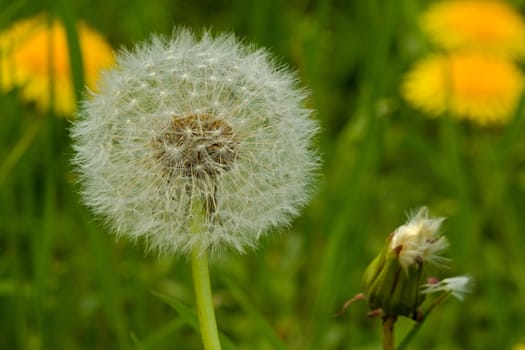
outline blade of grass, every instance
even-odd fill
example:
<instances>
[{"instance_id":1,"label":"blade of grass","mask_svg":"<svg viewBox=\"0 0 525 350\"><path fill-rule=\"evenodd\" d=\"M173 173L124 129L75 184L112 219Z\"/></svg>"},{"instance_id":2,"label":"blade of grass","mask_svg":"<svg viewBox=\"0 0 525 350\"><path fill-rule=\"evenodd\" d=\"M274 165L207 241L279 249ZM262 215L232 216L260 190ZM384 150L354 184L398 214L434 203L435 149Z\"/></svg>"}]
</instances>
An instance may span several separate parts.
<instances>
[{"instance_id":1,"label":"blade of grass","mask_svg":"<svg viewBox=\"0 0 525 350\"><path fill-rule=\"evenodd\" d=\"M76 205L81 221L84 225L84 229L87 233L91 246L91 250L93 255L92 259L95 265L98 281L101 287L102 297L105 312L107 316L117 340L117 343L120 349L128 349L128 344L126 331L127 327L123 314L120 307L122 303L120 296L119 290L115 282L114 271L111 267L113 265L110 260L110 254L107 242L103 237L104 233L96 229L95 225L91 223L85 210L78 205Z\"/></svg>"},{"instance_id":2,"label":"blade of grass","mask_svg":"<svg viewBox=\"0 0 525 350\"><path fill-rule=\"evenodd\" d=\"M4 24L8 22L17 15L20 10L24 7L27 1L28 0L20 0L16 1L12 1L8 2L8 4L5 8L2 3L2 10L0 13L0 27L3 27Z\"/></svg>"},{"instance_id":3,"label":"blade of grass","mask_svg":"<svg viewBox=\"0 0 525 350\"><path fill-rule=\"evenodd\" d=\"M20 248L21 234L20 224L11 218L16 218L22 221L25 216L17 214L16 206L12 204L21 202L21 207L25 209L27 196L25 194L29 191L29 187L21 194L16 186L8 181L7 186L0 186L0 222L2 234L2 238L6 239L5 245L0 243L1 247L5 247L5 252L0 257L2 264L0 275L3 278L9 279L9 281L2 281L2 286L0 287L2 316L0 323L3 327L4 335L0 340L0 348L9 348L22 349L27 348L28 328L27 316L28 312L28 297L29 283L23 283L26 279L23 272L25 259L26 257ZM28 177L28 173L22 172L18 178L24 180Z\"/></svg>"},{"instance_id":4,"label":"blade of grass","mask_svg":"<svg viewBox=\"0 0 525 350\"><path fill-rule=\"evenodd\" d=\"M82 97L82 93L84 89L84 74L82 53L77 30L77 19L74 11L72 7L72 2L65 0L56 1L56 9L60 16L63 22L67 37L69 58L73 84L75 91L76 100L80 101Z\"/></svg>"},{"instance_id":5,"label":"blade of grass","mask_svg":"<svg viewBox=\"0 0 525 350\"><path fill-rule=\"evenodd\" d=\"M25 131L21 138L17 143L12 149L7 156L0 167L0 187L8 175L12 170L34 141L36 136L41 128L43 123L43 119L39 119L34 120L31 124Z\"/></svg>"},{"instance_id":6,"label":"blade of grass","mask_svg":"<svg viewBox=\"0 0 525 350\"><path fill-rule=\"evenodd\" d=\"M145 340L141 341L137 338L135 334L131 334L131 339L140 350L157 349L164 340L181 328L187 323L182 319L178 318L173 320L162 327L152 334L148 336Z\"/></svg>"},{"instance_id":7,"label":"blade of grass","mask_svg":"<svg viewBox=\"0 0 525 350\"><path fill-rule=\"evenodd\" d=\"M172 307L179 315L185 323L191 327L195 331L199 333L200 329L199 322L195 311L177 300L173 297L169 296L156 292L151 292L156 296L165 303ZM235 350L236 348L232 341L225 335L219 331L220 340L224 350Z\"/></svg>"},{"instance_id":8,"label":"blade of grass","mask_svg":"<svg viewBox=\"0 0 525 350\"><path fill-rule=\"evenodd\" d=\"M439 134L441 146L440 153L441 171L442 177L445 183L450 189L449 197L457 204L457 211L454 216L455 221L455 225L449 228L462 234L455 236L455 240L453 246L454 251L463 253L455 257L456 264L460 266L469 266L469 264L476 261L473 257L480 243L477 237L478 233L475 226L476 217L477 217L472 197L471 180L468 176L462 157L463 137L461 126L449 115L445 115L441 118Z\"/></svg>"},{"instance_id":9,"label":"blade of grass","mask_svg":"<svg viewBox=\"0 0 525 350\"><path fill-rule=\"evenodd\" d=\"M33 242L31 239L31 251L27 252L23 248L27 238L35 236L35 229L41 227L41 220L39 216L40 204L36 198L37 188L35 181L35 175L40 169L34 170L35 157L35 153L29 151L21 161L15 172L18 176L12 176L7 180L16 183L8 187L12 193L12 200L5 203L14 203L18 200L21 201L22 214L19 217L19 224L13 226L13 231L11 231L16 257L15 263L18 282L20 286L27 284L28 288L31 292L25 299L21 293L17 294L15 302L18 313L16 317L18 342L23 349L29 347L29 334L34 333L34 321L35 317L34 302L34 292L35 288L34 281L31 277L30 273L25 272L28 266L33 263L31 254L34 252ZM38 138L38 147L33 147L32 150L42 147L40 134ZM15 117L20 117L23 113L18 108L15 113ZM12 217L16 217L16 213L15 206L10 206L12 211ZM37 157L42 155L37 154ZM19 192L21 189L22 195Z\"/></svg>"},{"instance_id":10,"label":"blade of grass","mask_svg":"<svg viewBox=\"0 0 525 350\"><path fill-rule=\"evenodd\" d=\"M499 156L503 158L514 143L521 141L522 134L525 118L524 119L525 103L525 92L521 97L515 112L514 116L511 121L509 125L506 127L503 139L502 139L499 150L500 150L501 156Z\"/></svg>"},{"instance_id":11,"label":"blade of grass","mask_svg":"<svg viewBox=\"0 0 525 350\"><path fill-rule=\"evenodd\" d=\"M57 172L56 165L58 161L58 151L55 147L56 127L56 122L53 111L54 95L54 80L53 72L55 71L54 62L54 48L55 42L53 36L49 35L46 42L48 64L47 69L49 81L49 101L51 101L51 106L45 121L45 130L43 140L44 177L43 181L42 218L41 225L34 225L30 228L33 236L32 244L34 280L35 293L34 298L34 304L36 324L36 332L38 337L42 343L51 346L51 334L50 330L53 329L52 323L48 319L44 305L47 297L50 268L52 256L52 237L56 228L55 223L57 203ZM47 17L47 26L46 30L50 30L52 23L51 17Z\"/></svg>"},{"instance_id":12,"label":"blade of grass","mask_svg":"<svg viewBox=\"0 0 525 350\"><path fill-rule=\"evenodd\" d=\"M255 322L257 327L264 335L267 340L271 345L272 349L281 350L287 350L281 339L276 335L275 330L253 304L237 284L232 280L228 278L222 278L223 282L227 285L229 291L233 297L250 318L251 320Z\"/></svg>"},{"instance_id":13,"label":"blade of grass","mask_svg":"<svg viewBox=\"0 0 525 350\"><path fill-rule=\"evenodd\" d=\"M143 344L137 337L133 332L131 335L131 339L134 344L138 350L145 350L147 349Z\"/></svg>"}]
</instances>

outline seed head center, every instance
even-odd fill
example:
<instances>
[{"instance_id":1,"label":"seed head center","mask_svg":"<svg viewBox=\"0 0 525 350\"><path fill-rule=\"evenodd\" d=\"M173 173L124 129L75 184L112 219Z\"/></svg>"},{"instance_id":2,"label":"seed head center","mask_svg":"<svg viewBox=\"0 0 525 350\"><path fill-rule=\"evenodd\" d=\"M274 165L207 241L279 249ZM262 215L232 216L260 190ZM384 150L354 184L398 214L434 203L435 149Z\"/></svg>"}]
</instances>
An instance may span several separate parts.
<instances>
[{"instance_id":1,"label":"seed head center","mask_svg":"<svg viewBox=\"0 0 525 350\"><path fill-rule=\"evenodd\" d=\"M164 170L171 176L181 176L187 178L204 178L209 177L213 178L231 169L237 157L237 143L234 137L232 128L223 118L207 113L184 116L173 116L166 130L154 138L153 143L155 150L155 157L161 164Z\"/></svg>"}]
</instances>

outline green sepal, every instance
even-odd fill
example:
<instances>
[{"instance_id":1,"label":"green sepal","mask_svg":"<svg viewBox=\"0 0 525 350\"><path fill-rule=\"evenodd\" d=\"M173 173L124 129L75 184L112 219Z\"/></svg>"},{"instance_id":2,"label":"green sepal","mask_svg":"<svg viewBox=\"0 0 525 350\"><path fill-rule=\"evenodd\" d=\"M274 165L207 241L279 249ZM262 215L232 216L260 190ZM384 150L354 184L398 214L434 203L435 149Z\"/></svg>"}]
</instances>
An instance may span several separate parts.
<instances>
[{"instance_id":1,"label":"green sepal","mask_svg":"<svg viewBox=\"0 0 525 350\"><path fill-rule=\"evenodd\" d=\"M399 262L399 250L391 250L388 243L391 241L387 240L387 246L383 250L369 265L365 271L363 278L365 293L367 297L370 310L382 309L384 316L409 316L413 315L424 300L424 294L421 293L421 285L424 283L425 275L422 262L417 262L409 266L405 269Z\"/></svg>"}]
</instances>

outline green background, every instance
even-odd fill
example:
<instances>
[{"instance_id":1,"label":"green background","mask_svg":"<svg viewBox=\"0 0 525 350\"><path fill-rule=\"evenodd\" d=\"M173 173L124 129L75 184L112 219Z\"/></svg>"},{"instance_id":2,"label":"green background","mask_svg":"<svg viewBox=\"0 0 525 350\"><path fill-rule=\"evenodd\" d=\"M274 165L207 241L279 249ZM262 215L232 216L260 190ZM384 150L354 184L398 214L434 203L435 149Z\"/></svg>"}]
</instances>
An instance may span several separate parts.
<instances>
[{"instance_id":1,"label":"green background","mask_svg":"<svg viewBox=\"0 0 525 350\"><path fill-rule=\"evenodd\" d=\"M224 349L380 349L381 321L368 318L366 303L354 303L341 318L333 316L347 299L361 291L361 273L381 248L387 235L406 220L406 212L425 204L433 215L449 217L442 226L452 245L447 254L454 261L445 275L470 274L477 284L463 304L451 299L436 309L413 342L412 349L511 349L514 344L525 341L525 127L521 108L507 127L484 128L446 118L429 119L406 104L399 96L400 81L413 62L432 49L417 25L418 15L430 2L408 0L330 1L246 1L90 0L70 1L0 0L0 28L7 28L13 21L44 11L55 14L69 23L81 18L106 36L114 47L129 47L155 32L169 35L175 25L232 32L254 44L266 47L297 71L312 93L310 103L323 129L317 141L324 161L315 197L291 227L268 236L255 251L242 256L231 255L212 262L211 273L219 329L227 338ZM11 91L0 94L0 349L201 349L200 338L196 330L190 266L185 258L145 255L143 244L113 239L101 221L81 205L70 160L72 153L67 120L41 114ZM413 323L405 319L396 324L396 338L400 340ZM81 75L77 68L74 76L80 89ZM525 9L522 1L514 4Z\"/></svg>"}]
</instances>

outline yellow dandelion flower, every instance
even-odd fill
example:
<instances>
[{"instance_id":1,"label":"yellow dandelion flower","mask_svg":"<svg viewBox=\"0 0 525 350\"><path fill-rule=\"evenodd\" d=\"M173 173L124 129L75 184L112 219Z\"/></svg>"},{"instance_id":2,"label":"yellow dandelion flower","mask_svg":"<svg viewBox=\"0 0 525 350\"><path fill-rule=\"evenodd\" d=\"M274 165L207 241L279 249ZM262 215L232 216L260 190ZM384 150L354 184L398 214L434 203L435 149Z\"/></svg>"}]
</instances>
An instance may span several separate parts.
<instances>
[{"instance_id":1,"label":"yellow dandelion flower","mask_svg":"<svg viewBox=\"0 0 525 350\"><path fill-rule=\"evenodd\" d=\"M421 18L421 25L424 30L434 42L446 49L473 49L514 58L525 56L525 24L522 17L509 5L501 1L460 0L437 3L429 8Z\"/></svg>"},{"instance_id":2,"label":"yellow dandelion flower","mask_svg":"<svg viewBox=\"0 0 525 350\"><path fill-rule=\"evenodd\" d=\"M469 52L458 52L447 55L432 55L418 62L406 76L402 85L402 95L411 104L435 116L447 111L455 117L472 120L482 125L501 124L507 121L513 115L523 89L524 83L523 75L516 65L507 60Z\"/></svg>"},{"instance_id":3,"label":"yellow dandelion flower","mask_svg":"<svg viewBox=\"0 0 525 350\"><path fill-rule=\"evenodd\" d=\"M35 103L37 107L43 111L49 110L52 106L58 115L71 116L76 109L76 100L72 80L67 40L65 30L61 22L53 20L50 24L44 14L15 23L8 29L0 34L0 89L9 90L19 86L23 98ZM80 21L77 25L78 36L81 49L84 68L85 82L88 87L93 88L101 70L112 65L114 61L113 51L103 37ZM53 102L49 100L53 94Z\"/></svg>"},{"instance_id":4,"label":"yellow dandelion flower","mask_svg":"<svg viewBox=\"0 0 525 350\"><path fill-rule=\"evenodd\" d=\"M525 350L525 343L521 343L514 345L512 349L513 350Z\"/></svg>"}]
</instances>

